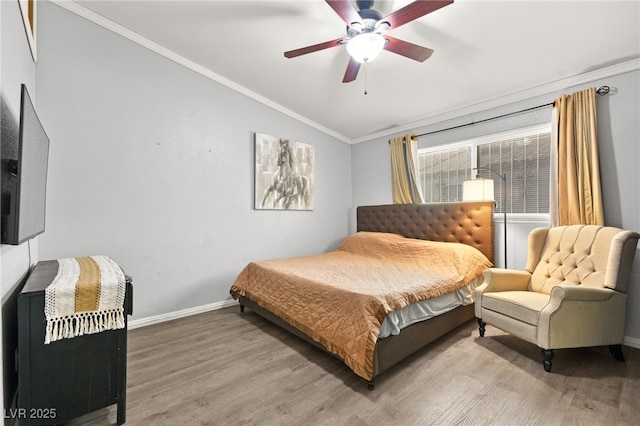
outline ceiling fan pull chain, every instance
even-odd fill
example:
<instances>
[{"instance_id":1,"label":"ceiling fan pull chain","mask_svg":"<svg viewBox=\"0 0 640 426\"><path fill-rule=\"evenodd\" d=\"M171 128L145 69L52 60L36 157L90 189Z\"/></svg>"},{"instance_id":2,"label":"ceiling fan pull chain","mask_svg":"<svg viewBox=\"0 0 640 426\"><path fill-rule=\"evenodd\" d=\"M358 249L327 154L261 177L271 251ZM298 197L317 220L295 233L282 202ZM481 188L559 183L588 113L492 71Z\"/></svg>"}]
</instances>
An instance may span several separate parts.
<instances>
[{"instance_id":1,"label":"ceiling fan pull chain","mask_svg":"<svg viewBox=\"0 0 640 426\"><path fill-rule=\"evenodd\" d=\"M367 75L368 61L366 61L364 62L365 80L365 84L364 95L367 95Z\"/></svg>"}]
</instances>

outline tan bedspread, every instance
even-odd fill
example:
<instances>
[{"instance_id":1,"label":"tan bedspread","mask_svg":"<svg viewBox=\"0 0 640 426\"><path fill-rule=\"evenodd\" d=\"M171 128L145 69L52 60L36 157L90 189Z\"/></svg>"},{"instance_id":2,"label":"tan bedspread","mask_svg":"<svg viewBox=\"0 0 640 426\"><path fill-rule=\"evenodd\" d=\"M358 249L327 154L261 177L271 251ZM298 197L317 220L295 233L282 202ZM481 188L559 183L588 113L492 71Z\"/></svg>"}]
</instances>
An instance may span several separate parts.
<instances>
[{"instance_id":1,"label":"tan bedspread","mask_svg":"<svg viewBox=\"0 0 640 426\"><path fill-rule=\"evenodd\" d=\"M359 232L348 236L335 251L312 256L252 262L241 271L230 291L234 298L245 296L289 323L320 343L330 352L340 357L359 376L371 381L373 374L373 353L381 325L387 313L413 303L456 291L469 283L491 265L488 259L477 250L464 244L435 242L405 238L399 235L373 232Z\"/></svg>"}]
</instances>

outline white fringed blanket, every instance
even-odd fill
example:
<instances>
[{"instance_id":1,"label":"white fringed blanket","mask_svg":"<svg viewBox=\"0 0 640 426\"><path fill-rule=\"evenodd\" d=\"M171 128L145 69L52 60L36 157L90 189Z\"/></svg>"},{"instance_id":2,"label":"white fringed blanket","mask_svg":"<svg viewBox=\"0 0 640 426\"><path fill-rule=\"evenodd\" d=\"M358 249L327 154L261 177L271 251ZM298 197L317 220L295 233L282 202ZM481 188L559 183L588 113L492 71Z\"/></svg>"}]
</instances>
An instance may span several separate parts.
<instances>
[{"instance_id":1,"label":"white fringed blanket","mask_svg":"<svg viewBox=\"0 0 640 426\"><path fill-rule=\"evenodd\" d=\"M85 257L58 259L58 272L52 283L45 289L45 307L46 327L45 344L61 339L96 333L107 330L111 330L124 328L124 303L126 283L123 271L109 256L91 256Z\"/></svg>"}]
</instances>

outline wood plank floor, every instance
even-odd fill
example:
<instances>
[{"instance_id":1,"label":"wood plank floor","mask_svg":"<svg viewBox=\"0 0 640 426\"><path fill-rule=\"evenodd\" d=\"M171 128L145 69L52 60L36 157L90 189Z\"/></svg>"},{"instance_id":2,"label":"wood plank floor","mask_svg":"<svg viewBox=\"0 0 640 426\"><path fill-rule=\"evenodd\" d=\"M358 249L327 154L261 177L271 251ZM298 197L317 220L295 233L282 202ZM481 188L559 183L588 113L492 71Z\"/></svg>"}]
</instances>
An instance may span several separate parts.
<instances>
[{"instance_id":1,"label":"wood plank floor","mask_svg":"<svg viewBox=\"0 0 640 426\"><path fill-rule=\"evenodd\" d=\"M626 362L616 362L605 347L563 350L556 351L552 373L543 372L539 348L488 326L485 338L479 338L475 320L463 325L377 378L374 391L367 390L366 381L358 377L339 361L289 333L278 328L249 310L244 313L233 307L129 331L127 425L501 425L640 425L640 350L623 346ZM113 406L75 420L68 425L110 425L116 423L116 410Z\"/></svg>"}]
</instances>

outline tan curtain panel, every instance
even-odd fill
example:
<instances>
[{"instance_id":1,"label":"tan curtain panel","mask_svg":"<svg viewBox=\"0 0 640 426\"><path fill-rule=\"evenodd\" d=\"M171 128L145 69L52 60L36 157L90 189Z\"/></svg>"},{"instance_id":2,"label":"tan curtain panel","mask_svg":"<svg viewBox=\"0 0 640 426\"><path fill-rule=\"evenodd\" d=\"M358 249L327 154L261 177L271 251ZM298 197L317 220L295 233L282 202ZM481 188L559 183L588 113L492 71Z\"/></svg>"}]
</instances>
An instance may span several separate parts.
<instances>
[{"instance_id":1,"label":"tan curtain panel","mask_svg":"<svg viewBox=\"0 0 640 426\"><path fill-rule=\"evenodd\" d=\"M391 151L392 185L393 204L399 204L423 203L423 197L418 183L416 167L417 143L417 138L410 134L403 137L390 139Z\"/></svg>"},{"instance_id":2,"label":"tan curtain panel","mask_svg":"<svg viewBox=\"0 0 640 426\"><path fill-rule=\"evenodd\" d=\"M557 203L557 222L552 218L552 225L592 224L599 225L604 225L604 219L599 167L598 145L597 141L596 98L595 88L591 88L570 95L566 95L555 100L553 116L554 124L553 135L556 139L553 144L557 151L557 190L556 199L551 199L551 214L555 210L552 204Z\"/></svg>"}]
</instances>

